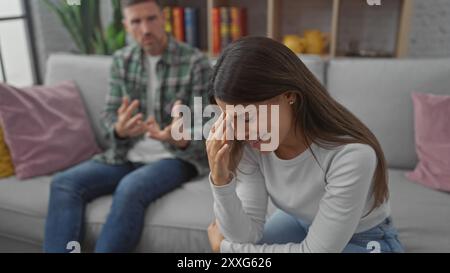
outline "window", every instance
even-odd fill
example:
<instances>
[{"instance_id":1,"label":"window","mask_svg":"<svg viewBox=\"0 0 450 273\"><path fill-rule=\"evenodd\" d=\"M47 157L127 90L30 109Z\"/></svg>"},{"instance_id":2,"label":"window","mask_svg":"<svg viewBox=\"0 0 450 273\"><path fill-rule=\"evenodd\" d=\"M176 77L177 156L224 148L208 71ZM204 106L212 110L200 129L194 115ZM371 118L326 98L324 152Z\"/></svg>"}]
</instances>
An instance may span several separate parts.
<instances>
[{"instance_id":1,"label":"window","mask_svg":"<svg viewBox=\"0 0 450 273\"><path fill-rule=\"evenodd\" d=\"M36 66L34 50L31 44L32 33L29 8L29 3L25 2L28 0L0 0L0 81L17 86L24 86L31 85L38 82L36 71Z\"/></svg>"}]
</instances>

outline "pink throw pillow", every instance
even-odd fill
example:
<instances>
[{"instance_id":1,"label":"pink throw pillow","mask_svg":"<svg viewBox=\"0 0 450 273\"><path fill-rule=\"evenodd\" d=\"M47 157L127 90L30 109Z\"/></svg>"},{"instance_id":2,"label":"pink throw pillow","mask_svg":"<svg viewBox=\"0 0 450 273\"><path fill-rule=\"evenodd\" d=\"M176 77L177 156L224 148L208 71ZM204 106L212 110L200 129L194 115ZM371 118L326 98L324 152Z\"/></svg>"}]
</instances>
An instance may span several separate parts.
<instances>
[{"instance_id":1,"label":"pink throw pillow","mask_svg":"<svg viewBox=\"0 0 450 273\"><path fill-rule=\"evenodd\" d=\"M90 158L100 150L97 144L79 92L74 83L70 82L65 82L54 86L36 86L19 89L5 84L0 84L0 120L4 129L5 141L9 146L17 177L23 179L44 175L50 175L57 171L65 169Z\"/></svg>"},{"instance_id":2,"label":"pink throw pillow","mask_svg":"<svg viewBox=\"0 0 450 273\"><path fill-rule=\"evenodd\" d=\"M417 182L434 189L445 191L450 191L450 96L415 93L412 96L414 106L415 116L415 130L416 150L419 160L415 170L406 174L409 179Z\"/></svg>"}]
</instances>

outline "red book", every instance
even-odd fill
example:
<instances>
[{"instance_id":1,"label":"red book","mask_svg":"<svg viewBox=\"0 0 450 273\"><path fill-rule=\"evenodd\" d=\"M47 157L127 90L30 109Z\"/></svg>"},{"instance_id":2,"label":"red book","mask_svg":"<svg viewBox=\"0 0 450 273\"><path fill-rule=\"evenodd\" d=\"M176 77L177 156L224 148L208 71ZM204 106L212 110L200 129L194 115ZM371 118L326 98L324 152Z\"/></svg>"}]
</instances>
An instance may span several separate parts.
<instances>
[{"instance_id":1,"label":"red book","mask_svg":"<svg viewBox=\"0 0 450 273\"><path fill-rule=\"evenodd\" d=\"M213 46L212 44L213 50L213 54L216 55L220 54L221 48L221 23L220 12L220 8L216 7L212 9L212 26Z\"/></svg>"},{"instance_id":2,"label":"red book","mask_svg":"<svg viewBox=\"0 0 450 273\"><path fill-rule=\"evenodd\" d=\"M182 7L174 7L173 10L173 24L174 28L173 30L175 38L180 41L185 41L184 21L184 8Z\"/></svg>"}]
</instances>

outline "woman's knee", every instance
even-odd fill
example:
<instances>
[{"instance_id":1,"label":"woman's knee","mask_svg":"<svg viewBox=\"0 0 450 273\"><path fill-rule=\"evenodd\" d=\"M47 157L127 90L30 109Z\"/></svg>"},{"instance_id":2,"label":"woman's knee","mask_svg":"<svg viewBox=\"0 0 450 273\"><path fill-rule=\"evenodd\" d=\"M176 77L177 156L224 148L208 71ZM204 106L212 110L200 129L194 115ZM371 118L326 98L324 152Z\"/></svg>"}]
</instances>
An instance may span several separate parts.
<instances>
[{"instance_id":1,"label":"woman's knee","mask_svg":"<svg viewBox=\"0 0 450 273\"><path fill-rule=\"evenodd\" d=\"M300 243L306 238L307 232L308 227L302 222L298 219L291 215L283 211L279 210L272 215L266 223L264 228L263 237L259 243L260 245L265 243L270 244L296 243Z\"/></svg>"}]
</instances>

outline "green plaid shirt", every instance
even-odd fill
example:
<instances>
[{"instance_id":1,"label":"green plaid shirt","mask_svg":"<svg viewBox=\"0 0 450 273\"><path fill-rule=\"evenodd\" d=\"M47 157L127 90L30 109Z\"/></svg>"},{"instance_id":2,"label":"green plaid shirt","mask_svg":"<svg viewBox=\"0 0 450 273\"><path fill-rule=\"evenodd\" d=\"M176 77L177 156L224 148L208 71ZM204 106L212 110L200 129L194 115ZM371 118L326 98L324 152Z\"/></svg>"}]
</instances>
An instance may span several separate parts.
<instances>
[{"instance_id":1,"label":"green plaid shirt","mask_svg":"<svg viewBox=\"0 0 450 273\"><path fill-rule=\"evenodd\" d=\"M169 35L168 46L157 65L156 70L160 85L156 91L155 97L159 98L154 103L155 113L153 113L157 121L163 128L172 122L171 111L175 101L180 100L192 110L194 97L202 97L204 106L208 105L208 90L209 80L212 70L208 58L198 50L178 42ZM117 111L121 104L123 96L128 96L131 101L136 99L140 101L140 107L139 112L148 115L146 107L147 103L148 66L146 56L142 49L139 45L131 45L115 53L111 69L110 90L106 100L106 106L102 114L102 123L106 133L106 138L110 145L109 150L93 158L102 162L116 165L128 162L127 157L128 152L142 137L121 140L116 138L114 132L114 125L117 120ZM167 143L163 143L164 147L173 155L194 165L200 175L208 173L208 164L204 140L199 141L192 140L187 149L181 150Z\"/></svg>"}]
</instances>

